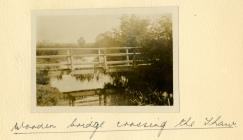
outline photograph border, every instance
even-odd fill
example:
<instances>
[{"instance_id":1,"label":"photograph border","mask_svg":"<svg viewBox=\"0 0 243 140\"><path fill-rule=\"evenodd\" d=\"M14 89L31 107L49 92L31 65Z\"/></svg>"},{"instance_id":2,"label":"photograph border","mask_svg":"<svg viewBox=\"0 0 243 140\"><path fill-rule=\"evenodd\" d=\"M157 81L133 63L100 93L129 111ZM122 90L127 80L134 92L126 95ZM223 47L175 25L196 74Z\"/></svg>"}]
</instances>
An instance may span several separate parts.
<instances>
[{"instance_id":1,"label":"photograph border","mask_svg":"<svg viewBox=\"0 0 243 140\"><path fill-rule=\"evenodd\" d=\"M31 112L34 113L41 113L39 112L48 113L175 113L180 111L179 80L179 6L161 6L159 7L141 7L107 8L95 8L73 9L43 10L32 10L31 13L31 100ZM174 106L77 106L79 107L74 106L70 107L71 106L45 106L43 107L37 106L36 97L36 16L51 15L87 15L87 12L102 12L121 11L119 12L126 11L141 10L144 9L152 9L161 12L165 10L170 12L172 15L172 23L173 45L173 92Z\"/></svg>"}]
</instances>

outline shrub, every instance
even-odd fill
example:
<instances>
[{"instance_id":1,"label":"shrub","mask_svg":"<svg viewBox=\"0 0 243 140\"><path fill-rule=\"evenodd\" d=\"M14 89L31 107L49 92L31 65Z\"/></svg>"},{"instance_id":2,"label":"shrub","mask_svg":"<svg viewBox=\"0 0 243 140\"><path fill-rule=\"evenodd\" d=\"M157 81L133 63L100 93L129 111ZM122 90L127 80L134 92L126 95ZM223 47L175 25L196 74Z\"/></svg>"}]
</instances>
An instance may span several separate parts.
<instances>
[{"instance_id":1,"label":"shrub","mask_svg":"<svg viewBox=\"0 0 243 140\"><path fill-rule=\"evenodd\" d=\"M57 88L51 87L48 85L37 85L37 105L40 106L52 106L57 104L58 99L62 97L62 94L61 93Z\"/></svg>"},{"instance_id":2,"label":"shrub","mask_svg":"<svg viewBox=\"0 0 243 140\"><path fill-rule=\"evenodd\" d=\"M49 84L50 80L50 78L48 76L48 70L37 70L36 73L36 83L38 84L45 85Z\"/></svg>"}]
</instances>

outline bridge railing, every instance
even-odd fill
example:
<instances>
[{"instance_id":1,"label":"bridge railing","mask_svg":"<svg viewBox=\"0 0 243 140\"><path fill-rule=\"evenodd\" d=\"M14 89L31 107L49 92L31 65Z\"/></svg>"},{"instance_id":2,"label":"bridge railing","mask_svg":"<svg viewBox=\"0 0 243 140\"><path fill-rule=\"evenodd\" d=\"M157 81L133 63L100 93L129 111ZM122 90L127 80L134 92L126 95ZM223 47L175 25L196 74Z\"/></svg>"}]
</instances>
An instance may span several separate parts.
<instances>
[{"instance_id":1,"label":"bridge railing","mask_svg":"<svg viewBox=\"0 0 243 140\"><path fill-rule=\"evenodd\" d=\"M56 69L54 70L61 69L72 69L70 70L79 69L103 68L105 69L118 67L122 67L126 66L127 67L137 65L146 65L138 62L142 61L143 60L136 59L136 56L140 55L140 47L118 47L96 48L87 48L69 47L63 48L65 47L56 47L44 48L38 47L36 52L40 51L45 52L40 55L37 54L36 58L37 62L36 65L37 69ZM109 59L107 59L111 57L119 57L119 59ZM62 59L62 61L55 61L53 60L58 60L56 59ZM51 52L51 51L56 53L44 53L47 52ZM63 52L61 53L58 52ZM38 60L43 60L41 61Z\"/></svg>"}]
</instances>

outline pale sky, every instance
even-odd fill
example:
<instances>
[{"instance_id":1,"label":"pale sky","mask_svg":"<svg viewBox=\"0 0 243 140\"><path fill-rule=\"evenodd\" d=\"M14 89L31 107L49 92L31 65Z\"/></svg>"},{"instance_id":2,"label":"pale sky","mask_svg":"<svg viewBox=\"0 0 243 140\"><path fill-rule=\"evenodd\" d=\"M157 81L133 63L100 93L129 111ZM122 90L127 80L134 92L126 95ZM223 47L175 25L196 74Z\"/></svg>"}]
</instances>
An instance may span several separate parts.
<instances>
[{"instance_id":1,"label":"pale sky","mask_svg":"<svg viewBox=\"0 0 243 140\"><path fill-rule=\"evenodd\" d=\"M111 10L103 10L87 13L81 12L81 14L54 14L38 15L36 18L36 37L37 41L42 41L44 40L52 42L61 43L77 43L77 41L80 37L84 38L86 42L93 42L98 34L106 32L118 27L120 23L120 19L124 14L127 15L135 14L136 16L143 17L153 18L158 17L162 15L168 15L168 11L160 8L150 9L144 8L146 9L128 9L124 10L124 9L117 10L114 12Z\"/></svg>"},{"instance_id":2,"label":"pale sky","mask_svg":"<svg viewBox=\"0 0 243 140\"><path fill-rule=\"evenodd\" d=\"M86 41L86 42L90 42L94 41L97 35L104 32L109 31L113 28L119 26L119 16L109 15L96 16L94 15L70 15L66 16L41 16L37 18L37 40L48 40L53 42L72 43L76 43L79 37L83 37Z\"/></svg>"}]
</instances>

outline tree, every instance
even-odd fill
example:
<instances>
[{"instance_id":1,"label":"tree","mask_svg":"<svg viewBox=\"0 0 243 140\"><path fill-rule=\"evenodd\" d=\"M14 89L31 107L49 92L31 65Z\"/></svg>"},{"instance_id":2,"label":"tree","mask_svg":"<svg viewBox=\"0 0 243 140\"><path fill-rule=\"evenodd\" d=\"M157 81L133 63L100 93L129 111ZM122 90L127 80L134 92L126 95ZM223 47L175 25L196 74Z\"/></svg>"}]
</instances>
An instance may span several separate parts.
<instances>
[{"instance_id":1,"label":"tree","mask_svg":"<svg viewBox=\"0 0 243 140\"><path fill-rule=\"evenodd\" d=\"M123 88L128 88L132 90L143 90L143 93L147 94L148 93L155 90L173 92L173 63L172 30L172 23L169 17L161 17L152 24L150 22L148 19L143 19L133 15L131 16L123 16L121 19L121 23L119 27L115 31L113 36L120 44L122 46L142 47L142 54L140 58L147 62L145 63L149 63L152 65L145 67L139 67L135 68L133 72L127 72L113 75L114 81L113 85L123 85ZM126 84L120 83L122 77L126 77L127 81Z\"/></svg>"},{"instance_id":2,"label":"tree","mask_svg":"<svg viewBox=\"0 0 243 140\"><path fill-rule=\"evenodd\" d=\"M139 46L146 37L148 32L149 20L140 18L134 15L130 15L132 16L123 16L121 19L121 23L119 28L117 31L117 36L119 39L121 43L121 46L131 47L135 47Z\"/></svg>"},{"instance_id":3,"label":"tree","mask_svg":"<svg viewBox=\"0 0 243 140\"><path fill-rule=\"evenodd\" d=\"M119 46L119 42L118 41L116 37L115 39L115 35L114 32L111 32L109 31L98 35L96 38L96 43L95 41L96 46L101 47L115 47Z\"/></svg>"},{"instance_id":4,"label":"tree","mask_svg":"<svg viewBox=\"0 0 243 140\"><path fill-rule=\"evenodd\" d=\"M77 41L79 47L84 47L86 43L85 44L85 39L82 37L80 37Z\"/></svg>"}]
</instances>

